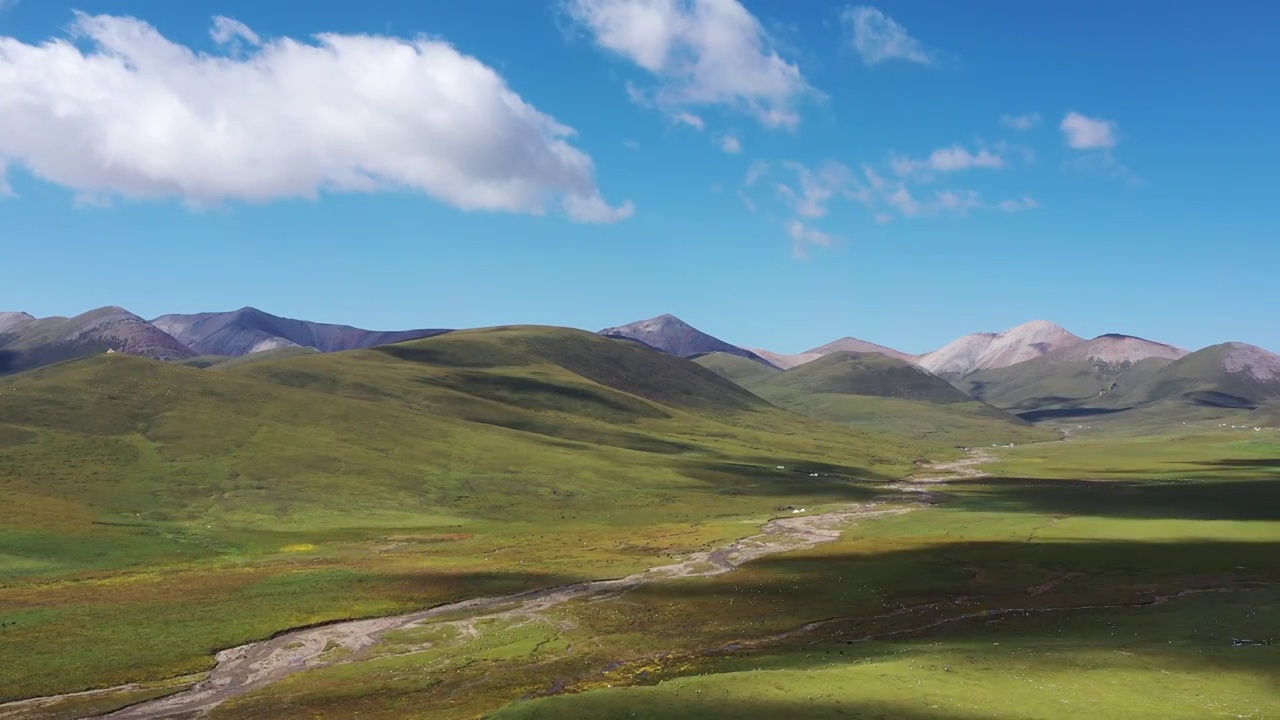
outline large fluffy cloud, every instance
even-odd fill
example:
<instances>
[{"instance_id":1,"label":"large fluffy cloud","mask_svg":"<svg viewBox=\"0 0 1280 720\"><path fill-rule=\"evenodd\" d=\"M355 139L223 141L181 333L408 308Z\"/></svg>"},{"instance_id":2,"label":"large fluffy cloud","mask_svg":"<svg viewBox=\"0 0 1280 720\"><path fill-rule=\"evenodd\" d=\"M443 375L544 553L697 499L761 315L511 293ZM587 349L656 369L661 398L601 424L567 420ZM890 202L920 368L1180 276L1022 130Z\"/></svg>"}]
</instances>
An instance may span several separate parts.
<instances>
[{"instance_id":1,"label":"large fluffy cloud","mask_svg":"<svg viewBox=\"0 0 1280 720\"><path fill-rule=\"evenodd\" d=\"M307 42L285 38L266 41L237 20L217 18L210 34L222 45L231 45L227 54L206 55L170 41L149 25L135 18L79 15L72 26L79 44L57 38L36 46L0 36L0 167L21 165L43 179L71 188L87 198L180 198L195 204L214 204L227 200L267 201L287 197L313 197L322 192L418 191L462 209L542 213L553 203L581 222L614 222L632 214L630 202L614 208L600 197L590 157L567 143L574 131L522 100L493 69L438 40L324 33Z\"/></svg>"},{"instance_id":2,"label":"large fluffy cloud","mask_svg":"<svg viewBox=\"0 0 1280 720\"><path fill-rule=\"evenodd\" d=\"M736 0L562 0L568 16L591 35L598 46L626 58L653 75L658 85L649 91L633 90L633 98L648 100L673 113L684 107L717 105L733 107L747 112L769 127L795 127L799 121L797 106L802 97L813 92L796 65L786 61L773 48L771 38L759 21Z\"/></svg>"}]
</instances>

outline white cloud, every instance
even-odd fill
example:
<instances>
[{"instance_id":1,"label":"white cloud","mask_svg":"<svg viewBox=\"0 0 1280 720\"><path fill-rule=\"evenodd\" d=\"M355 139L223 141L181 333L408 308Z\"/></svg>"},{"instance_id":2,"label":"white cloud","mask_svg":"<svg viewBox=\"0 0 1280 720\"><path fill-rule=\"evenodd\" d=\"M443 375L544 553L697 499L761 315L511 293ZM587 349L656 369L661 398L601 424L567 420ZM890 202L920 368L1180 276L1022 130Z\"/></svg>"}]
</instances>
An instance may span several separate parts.
<instances>
[{"instance_id":1,"label":"white cloud","mask_svg":"<svg viewBox=\"0 0 1280 720\"><path fill-rule=\"evenodd\" d=\"M1114 122L1098 119L1089 118L1077 112L1069 112L1062 121L1060 127L1065 136L1067 143L1071 148L1087 150L1094 149L1109 149L1115 147L1118 143L1118 138L1116 134L1116 126Z\"/></svg>"},{"instance_id":2,"label":"white cloud","mask_svg":"<svg viewBox=\"0 0 1280 720\"><path fill-rule=\"evenodd\" d=\"M1032 209L1036 209L1040 207L1039 203L1029 196L1024 195L1021 199L1010 199L999 203L994 207L1009 213L1013 213Z\"/></svg>"},{"instance_id":3,"label":"white cloud","mask_svg":"<svg viewBox=\"0 0 1280 720\"><path fill-rule=\"evenodd\" d=\"M982 203L977 192L972 190L953 191L946 190L935 193L934 197L938 207L943 210L950 211L962 215L967 214L970 210L982 207Z\"/></svg>"},{"instance_id":4,"label":"white cloud","mask_svg":"<svg viewBox=\"0 0 1280 720\"><path fill-rule=\"evenodd\" d=\"M792 220L787 225L788 233L793 242L793 254L800 259L807 259L809 255L809 247L816 247L829 248L834 244L836 238L822 231L812 227L799 220Z\"/></svg>"},{"instance_id":5,"label":"white cloud","mask_svg":"<svg viewBox=\"0 0 1280 720\"><path fill-rule=\"evenodd\" d=\"M744 181L744 185L748 187L752 186L768 173L770 169L768 163L760 161L754 161L748 169Z\"/></svg>"},{"instance_id":6,"label":"white cloud","mask_svg":"<svg viewBox=\"0 0 1280 720\"><path fill-rule=\"evenodd\" d=\"M727 135L720 139L720 147L723 152L730 154L738 154L742 152L742 146L741 141L735 136L731 135Z\"/></svg>"},{"instance_id":7,"label":"white cloud","mask_svg":"<svg viewBox=\"0 0 1280 720\"><path fill-rule=\"evenodd\" d=\"M640 149L640 145L637 141L633 140L627 140L622 144L628 149L633 151L637 151Z\"/></svg>"},{"instance_id":8,"label":"white cloud","mask_svg":"<svg viewBox=\"0 0 1280 720\"><path fill-rule=\"evenodd\" d=\"M1028 196L996 203L987 203L976 190L961 188L940 189L921 194L919 186L932 180L915 171L890 178L870 165L863 165L859 174L837 161L828 161L812 168L796 162L782 162L781 167L793 173L795 180L790 182L776 181L771 186L786 209L800 223L827 216L833 204L839 201L852 201L865 207L878 225L890 222L894 217L917 218L948 216L962 217L979 210L998 210L1014 212L1039 208L1038 202ZM993 159L974 164L982 154L964 154L965 160L956 160L958 153L942 152L937 168L949 170L974 166L998 166ZM757 162L749 172L744 187L749 188L764 176L766 165Z\"/></svg>"},{"instance_id":9,"label":"white cloud","mask_svg":"<svg viewBox=\"0 0 1280 720\"><path fill-rule=\"evenodd\" d=\"M1068 170L1081 173L1101 175L1124 181L1129 184L1137 186L1144 185L1145 181L1137 176L1109 150L1099 150L1080 153L1076 156L1064 162L1063 167Z\"/></svg>"},{"instance_id":10,"label":"white cloud","mask_svg":"<svg viewBox=\"0 0 1280 720\"><path fill-rule=\"evenodd\" d=\"M840 195L846 195L853 182L853 174L846 166L838 162L830 161L815 170L793 161L782 164L797 174L798 189L783 183L777 183L775 187L778 192L797 214L807 218L821 217L827 214L827 202Z\"/></svg>"},{"instance_id":11,"label":"white cloud","mask_svg":"<svg viewBox=\"0 0 1280 720\"><path fill-rule=\"evenodd\" d=\"M916 175L928 176L933 173L952 173L976 168L999 169L1006 166L1004 158L985 149L981 149L975 155L958 144L950 147L935 149L926 159L917 159L901 156L894 156L890 162L893 172L900 177Z\"/></svg>"},{"instance_id":12,"label":"white cloud","mask_svg":"<svg viewBox=\"0 0 1280 720\"><path fill-rule=\"evenodd\" d=\"M21 0L0 0L0 13L3 13L11 9L17 5Z\"/></svg>"},{"instance_id":13,"label":"white cloud","mask_svg":"<svg viewBox=\"0 0 1280 720\"><path fill-rule=\"evenodd\" d=\"M575 132L522 100L493 69L438 40L323 34L308 43L287 39L269 40L243 58L201 54L166 39L148 24L131 18L77 14L72 30L89 48L56 38L38 46L0 36L0 162L24 168L85 198L180 198L197 205L316 196L321 192L368 192L409 189L463 209L542 213L549 205L558 204L575 220L610 223L632 214L630 202L614 208L601 199L590 157L567 142ZM251 41L257 36L241 23L215 21L214 34L229 41Z\"/></svg>"},{"instance_id":14,"label":"white cloud","mask_svg":"<svg viewBox=\"0 0 1280 720\"><path fill-rule=\"evenodd\" d=\"M796 65L783 59L773 48L773 40L758 20L736 0L561 0L569 17L593 36L596 45L624 57L656 77L656 87L641 96L670 112L683 107L725 105L748 113L768 127L794 128L799 122L798 104L804 96L815 94Z\"/></svg>"},{"instance_id":15,"label":"white cloud","mask_svg":"<svg viewBox=\"0 0 1280 720\"><path fill-rule=\"evenodd\" d=\"M634 213L634 204L628 200L618 207L612 207L598 195L565 195L562 201L564 209L571 219L581 222L592 223L614 223L631 217Z\"/></svg>"},{"instance_id":16,"label":"white cloud","mask_svg":"<svg viewBox=\"0 0 1280 720\"><path fill-rule=\"evenodd\" d=\"M217 16L214 20L214 25L210 32L211 38L217 43L221 45L229 44L236 40L240 40L252 46L261 46L261 38L245 24L232 18Z\"/></svg>"},{"instance_id":17,"label":"white cloud","mask_svg":"<svg viewBox=\"0 0 1280 720\"><path fill-rule=\"evenodd\" d=\"M1032 113L1021 115L1011 115L1007 114L1001 115L1000 120L1001 124L1008 128L1021 131L1029 130L1039 124L1041 117L1038 113Z\"/></svg>"},{"instance_id":18,"label":"white cloud","mask_svg":"<svg viewBox=\"0 0 1280 720\"><path fill-rule=\"evenodd\" d=\"M671 114L671 118L677 123L686 125L700 131L705 130L705 121L700 116L688 112L682 111Z\"/></svg>"},{"instance_id":19,"label":"white cloud","mask_svg":"<svg viewBox=\"0 0 1280 720\"><path fill-rule=\"evenodd\" d=\"M905 28L876 8L868 6L847 7L841 14L841 19L852 32L852 44L866 65L874 65L894 59L927 65L933 62L931 55L921 43L909 35Z\"/></svg>"}]
</instances>

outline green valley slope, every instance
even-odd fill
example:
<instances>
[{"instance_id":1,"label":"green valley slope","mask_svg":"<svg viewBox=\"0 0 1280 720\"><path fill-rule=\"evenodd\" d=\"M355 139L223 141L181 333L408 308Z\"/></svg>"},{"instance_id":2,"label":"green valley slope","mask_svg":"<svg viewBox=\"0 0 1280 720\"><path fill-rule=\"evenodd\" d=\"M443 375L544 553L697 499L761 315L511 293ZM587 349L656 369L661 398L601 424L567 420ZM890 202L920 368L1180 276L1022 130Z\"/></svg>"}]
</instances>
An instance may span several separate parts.
<instances>
[{"instance_id":1,"label":"green valley slope","mask_svg":"<svg viewBox=\"0 0 1280 720\"><path fill-rule=\"evenodd\" d=\"M1032 420L1091 419L1114 425L1156 427L1190 421L1221 419L1244 421L1247 414L1260 406L1280 398L1280 357L1254 346L1234 343L1213 346L1190 354L1150 342L1119 336L1102 336L1085 345L1007 367L974 373L956 381L958 387L978 398ZM1146 347L1130 353L1106 353L1106 347L1121 341L1144 343Z\"/></svg>"},{"instance_id":2,"label":"green valley slope","mask_svg":"<svg viewBox=\"0 0 1280 720\"><path fill-rule=\"evenodd\" d=\"M629 573L671 553L687 552L749 533L764 516L787 503L821 506L874 496L868 481L900 476L920 457L952 454L945 446L843 427L785 412L694 363L631 343L562 328L514 327L455 333L371 350L288 357L205 370L116 354L45 367L0 382L0 538L0 667L8 668L0 701L180 675L209 668L212 652L292 627L345 618L392 614L462 598Z\"/></svg>"},{"instance_id":3,"label":"green valley slope","mask_svg":"<svg viewBox=\"0 0 1280 720\"><path fill-rule=\"evenodd\" d=\"M746 359L712 353L696 361L738 383L781 408L855 427L873 428L903 436L963 445L1022 443L1057 438L1056 434L1036 428L996 408L974 400L947 382L906 362L877 353L833 352L819 359L784 371L772 371Z\"/></svg>"}]
</instances>

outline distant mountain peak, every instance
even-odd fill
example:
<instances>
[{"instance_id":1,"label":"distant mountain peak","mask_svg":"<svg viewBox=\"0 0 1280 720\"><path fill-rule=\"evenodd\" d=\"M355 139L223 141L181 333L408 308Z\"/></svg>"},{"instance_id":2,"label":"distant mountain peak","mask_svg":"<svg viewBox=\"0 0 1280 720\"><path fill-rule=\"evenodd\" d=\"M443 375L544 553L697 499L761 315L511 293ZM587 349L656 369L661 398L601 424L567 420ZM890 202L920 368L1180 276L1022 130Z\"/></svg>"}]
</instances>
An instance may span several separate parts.
<instances>
[{"instance_id":1,"label":"distant mountain peak","mask_svg":"<svg viewBox=\"0 0 1280 720\"><path fill-rule=\"evenodd\" d=\"M33 316L24 312L0 312L0 331L19 324L35 320Z\"/></svg>"},{"instance_id":2,"label":"distant mountain peak","mask_svg":"<svg viewBox=\"0 0 1280 720\"><path fill-rule=\"evenodd\" d=\"M1042 320L1032 320L1000 333L976 333L964 336L935 351L919 356L916 360L918 365L936 374L951 377L958 377L980 370L1000 368L1037 358L1062 349L1082 344L1084 340L1053 322Z\"/></svg>"},{"instance_id":3,"label":"distant mountain peak","mask_svg":"<svg viewBox=\"0 0 1280 720\"><path fill-rule=\"evenodd\" d=\"M1023 323L1000 334L1012 334L1022 331L1065 330L1061 325L1047 320L1036 319Z\"/></svg>"},{"instance_id":4,"label":"distant mountain peak","mask_svg":"<svg viewBox=\"0 0 1280 720\"><path fill-rule=\"evenodd\" d=\"M1227 372L1246 375L1256 380L1268 382L1280 379L1280 356L1262 348L1242 342L1229 342L1220 346L1222 368Z\"/></svg>"},{"instance_id":5,"label":"distant mountain peak","mask_svg":"<svg viewBox=\"0 0 1280 720\"><path fill-rule=\"evenodd\" d=\"M342 325L312 322L279 317L253 307L245 306L236 311L192 314L174 314L158 317L151 322L204 355L242 356L264 351L289 347L308 347L324 352L358 349L428 337L446 332L441 329L425 329L401 331L373 331Z\"/></svg>"},{"instance_id":6,"label":"distant mountain peak","mask_svg":"<svg viewBox=\"0 0 1280 720\"><path fill-rule=\"evenodd\" d=\"M768 365L772 364L752 351L733 345L701 331L670 313L666 313L655 317L601 330L599 334L607 337L622 338L639 342L672 355L687 358L691 358L714 352L719 352L744 357Z\"/></svg>"},{"instance_id":7,"label":"distant mountain peak","mask_svg":"<svg viewBox=\"0 0 1280 720\"><path fill-rule=\"evenodd\" d=\"M195 352L183 343L120 306L106 306L70 318L56 317L37 319L25 313L6 314L0 321L0 327L8 327L0 337L0 374L7 374L54 363L95 355L108 351L137 355L159 360L181 360L194 356Z\"/></svg>"},{"instance_id":8,"label":"distant mountain peak","mask_svg":"<svg viewBox=\"0 0 1280 720\"><path fill-rule=\"evenodd\" d=\"M1060 355L1066 360L1085 359L1114 364L1133 363L1152 358L1167 360L1176 360L1189 354L1186 350L1165 344L1130 335L1112 333L1101 335L1073 348L1069 348L1052 356Z\"/></svg>"},{"instance_id":9,"label":"distant mountain peak","mask_svg":"<svg viewBox=\"0 0 1280 720\"><path fill-rule=\"evenodd\" d=\"M847 336L808 351L804 354L812 354L825 355L836 352L869 353L878 353L894 359L907 360L912 356L894 349L851 336Z\"/></svg>"}]
</instances>

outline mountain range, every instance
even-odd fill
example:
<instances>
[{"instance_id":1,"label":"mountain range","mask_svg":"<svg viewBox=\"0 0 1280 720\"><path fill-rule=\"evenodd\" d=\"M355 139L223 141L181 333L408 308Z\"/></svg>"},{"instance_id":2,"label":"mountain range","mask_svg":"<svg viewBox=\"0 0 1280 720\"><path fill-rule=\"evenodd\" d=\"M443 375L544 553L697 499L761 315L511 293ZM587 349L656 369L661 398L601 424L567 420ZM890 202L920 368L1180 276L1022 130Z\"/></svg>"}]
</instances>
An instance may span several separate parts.
<instances>
[{"instance_id":1,"label":"mountain range","mask_svg":"<svg viewBox=\"0 0 1280 720\"><path fill-rule=\"evenodd\" d=\"M188 360L201 356L233 358L276 350L308 348L324 352L360 349L434 336L448 331L440 328L399 331L371 331L347 326L288 319L247 307L233 312L165 315L148 321L120 307L105 307L70 318L59 317L37 318L22 312L0 312L0 376L59 362L100 354L110 351L168 361Z\"/></svg>"},{"instance_id":2,"label":"mountain range","mask_svg":"<svg viewBox=\"0 0 1280 720\"><path fill-rule=\"evenodd\" d=\"M1217 345L1194 352L1129 335L1109 334L1086 340L1049 321L1033 321L1002 332L982 332L963 336L931 352L915 355L849 336L796 354L738 346L706 333L668 313L653 318L601 330L598 335L630 341L667 354L698 362L771 402L832 419L867 420L873 402L927 403L935 407L976 402L964 412L990 420L1034 420L1114 414L1167 402L1224 410L1258 410L1280 399L1280 355L1241 342ZM452 332L437 328L379 331L285 318L248 307L231 312L164 315L148 321L120 307L105 307L74 317L36 318L24 312L0 312L0 375L108 352L126 353L163 361L182 361L197 367L226 367L232 362L380 347ZM847 398L883 398L879 401L861 400L855 409Z\"/></svg>"},{"instance_id":3,"label":"mountain range","mask_svg":"<svg viewBox=\"0 0 1280 720\"><path fill-rule=\"evenodd\" d=\"M366 348L428 337L447 332L443 329L424 329L400 331L370 331L343 325L319 323L283 318L249 307L231 312L165 315L152 320L151 324L180 341L201 355L237 357L263 351L291 347L310 347L323 353Z\"/></svg>"}]
</instances>

